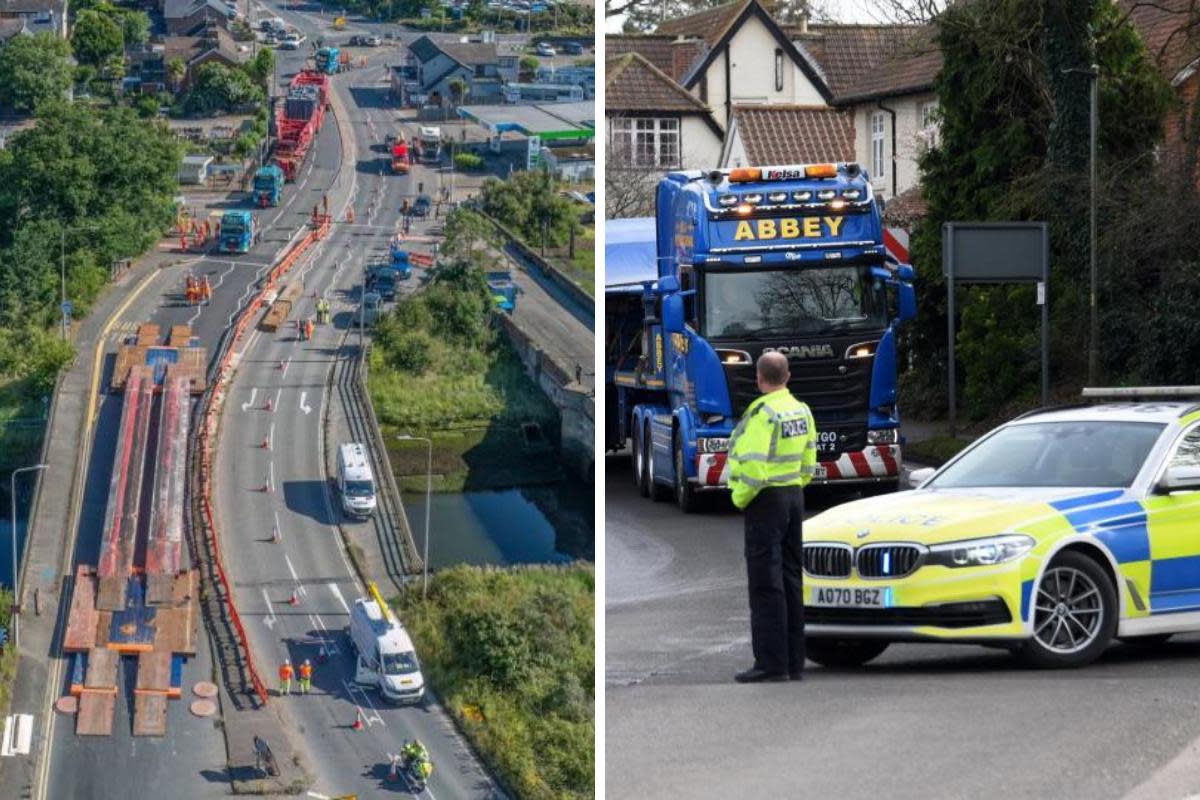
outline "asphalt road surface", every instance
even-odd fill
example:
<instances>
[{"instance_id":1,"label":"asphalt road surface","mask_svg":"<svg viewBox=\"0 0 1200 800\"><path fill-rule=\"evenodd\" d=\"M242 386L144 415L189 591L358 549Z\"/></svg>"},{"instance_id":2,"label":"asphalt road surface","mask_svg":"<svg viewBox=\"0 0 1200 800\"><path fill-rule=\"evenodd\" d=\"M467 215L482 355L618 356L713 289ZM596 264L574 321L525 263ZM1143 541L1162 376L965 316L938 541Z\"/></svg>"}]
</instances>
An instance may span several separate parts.
<instances>
[{"instance_id":1,"label":"asphalt road surface","mask_svg":"<svg viewBox=\"0 0 1200 800\"><path fill-rule=\"evenodd\" d=\"M1056 672L1024 670L1004 651L964 645L897 644L863 669L837 671L810 665L803 682L745 686L733 683L734 673L751 665L741 518L727 502L706 514L683 516L672 503L653 503L636 495L627 455L606 457L606 797L611 798L708 797L903 798L1117 798L1183 798L1200 790L1200 693L1200 637L1179 637L1155 650L1116 644L1098 663L1081 670ZM810 502L809 515L838 498Z\"/></svg>"},{"instance_id":2,"label":"asphalt road surface","mask_svg":"<svg viewBox=\"0 0 1200 800\"><path fill-rule=\"evenodd\" d=\"M413 181L430 179L419 169L410 177L391 175L378 149L396 114L380 97L387 52L371 53L373 65L335 78L335 90L345 111L343 133L351 149L329 199L336 220L344 220L346 207L354 210L355 224L334 223L330 236L293 271L305 284L305 294L291 318L314 316L313 292L332 300L334 325L319 327L313 342L300 342L293 327L248 336L225 407L215 469L218 478L214 498L225 556L241 615L247 623L256 664L273 687L275 671L285 656L295 664L307 658L315 664L313 695L277 699L315 776L314 793L335 796L356 793L361 797L408 793L406 784L387 781L389 754L398 753L405 739L420 738L429 749L435 769L424 797L493 798L499 793L433 697L422 706L395 707L352 684L354 664L347 633L350 605L360 594L336 527L340 518L332 485L327 481L322 426L325 404L340 401L325 385L336 360L356 357L358 333L345 334L356 307L363 264L386 253L386 244L398 225L400 200L412 194ZM410 291L424 276L418 269L403 290ZM430 223L418 221L411 234L421 236ZM346 441L350 434L335 429L329 440ZM351 726L360 712L366 728L356 731ZM300 25L302 15L289 15Z\"/></svg>"}]
</instances>

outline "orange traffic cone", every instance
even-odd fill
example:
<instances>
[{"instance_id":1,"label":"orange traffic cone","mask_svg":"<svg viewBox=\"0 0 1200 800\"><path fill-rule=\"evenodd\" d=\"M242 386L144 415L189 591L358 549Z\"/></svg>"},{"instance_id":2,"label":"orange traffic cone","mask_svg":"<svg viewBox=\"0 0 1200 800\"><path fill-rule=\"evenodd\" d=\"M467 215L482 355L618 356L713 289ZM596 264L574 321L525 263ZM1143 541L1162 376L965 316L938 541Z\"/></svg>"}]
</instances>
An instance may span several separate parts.
<instances>
[{"instance_id":1,"label":"orange traffic cone","mask_svg":"<svg viewBox=\"0 0 1200 800\"><path fill-rule=\"evenodd\" d=\"M356 718L354 722L351 726L353 730L362 730L364 726L363 721L362 713L360 708L356 708Z\"/></svg>"},{"instance_id":2,"label":"orange traffic cone","mask_svg":"<svg viewBox=\"0 0 1200 800\"><path fill-rule=\"evenodd\" d=\"M299 600L298 591L295 589L293 589L290 597L288 603L292 606L299 606Z\"/></svg>"},{"instance_id":3,"label":"orange traffic cone","mask_svg":"<svg viewBox=\"0 0 1200 800\"><path fill-rule=\"evenodd\" d=\"M264 437L260 445L262 449L270 449L270 442L268 437Z\"/></svg>"},{"instance_id":4,"label":"orange traffic cone","mask_svg":"<svg viewBox=\"0 0 1200 800\"><path fill-rule=\"evenodd\" d=\"M279 360L278 363L278 369L282 370L285 369L285 365L283 360Z\"/></svg>"},{"instance_id":5,"label":"orange traffic cone","mask_svg":"<svg viewBox=\"0 0 1200 800\"><path fill-rule=\"evenodd\" d=\"M273 526L272 535L272 542L277 544L281 542L280 534L279 530L277 526Z\"/></svg>"},{"instance_id":6,"label":"orange traffic cone","mask_svg":"<svg viewBox=\"0 0 1200 800\"><path fill-rule=\"evenodd\" d=\"M390 782L395 782L399 780L398 765L398 756L389 754L390 762L390 767L387 779Z\"/></svg>"},{"instance_id":7,"label":"orange traffic cone","mask_svg":"<svg viewBox=\"0 0 1200 800\"><path fill-rule=\"evenodd\" d=\"M264 479L264 482L260 490L261 492L266 493L271 493L271 488L269 479Z\"/></svg>"},{"instance_id":8,"label":"orange traffic cone","mask_svg":"<svg viewBox=\"0 0 1200 800\"><path fill-rule=\"evenodd\" d=\"M273 402L269 397L264 404L263 410L270 412L273 410Z\"/></svg>"}]
</instances>

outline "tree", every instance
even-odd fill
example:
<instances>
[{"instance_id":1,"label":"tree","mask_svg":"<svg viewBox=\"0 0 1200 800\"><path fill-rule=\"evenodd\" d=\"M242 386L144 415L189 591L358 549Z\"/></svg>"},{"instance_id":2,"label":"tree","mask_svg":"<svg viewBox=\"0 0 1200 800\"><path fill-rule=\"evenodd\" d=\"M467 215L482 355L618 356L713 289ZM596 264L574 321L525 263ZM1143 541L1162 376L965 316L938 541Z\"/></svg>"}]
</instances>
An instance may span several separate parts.
<instances>
[{"instance_id":1,"label":"tree","mask_svg":"<svg viewBox=\"0 0 1200 800\"><path fill-rule=\"evenodd\" d=\"M193 83L185 104L189 111L199 113L230 110L235 107L263 99L263 90L255 84L245 72L239 69L231 69L217 62L207 62L197 67L194 71Z\"/></svg>"},{"instance_id":2,"label":"tree","mask_svg":"<svg viewBox=\"0 0 1200 800\"><path fill-rule=\"evenodd\" d=\"M68 43L48 33L40 33L31 36L23 35L14 37L0 51L0 104L21 112L29 112L45 102L64 98L71 87L73 69L69 61L71 53Z\"/></svg>"},{"instance_id":3,"label":"tree","mask_svg":"<svg viewBox=\"0 0 1200 800\"><path fill-rule=\"evenodd\" d=\"M272 50L264 47L260 49L254 58L243 66L248 76L258 85L269 90L269 83L274 71L274 54Z\"/></svg>"},{"instance_id":4,"label":"tree","mask_svg":"<svg viewBox=\"0 0 1200 800\"><path fill-rule=\"evenodd\" d=\"M173 57L166 63L166 71L173 92L179 91L186 76L187 70L186 64L181 57Z\"/></svg>"},{"instance_id":5,"label":"tree","mask_svg":"<svg viewBox=\"0 0 1200 800\"><path fill-rule=\"evenodd\" d=\"M78 14L71 37L71 44L77 59L82 63L100 66L111 56L120 55L124 48L122 28L108 16L96 10L86 10Z\"/></svg>"},{"instance_id":6,"label":"tree","mask_svg":"<svg viewBox=\"0 0 1200 800\"><path fill-rule=\"evenodd\" d=\"M449 86L452 102L455 107L459 106L464 104L470 92L470 86L468 82L461 78L454 78L449 82Z\"/></svg>"},{"instance_id":7,"label":"tree","mask_svg":"<svg viewBox=\"0 0 1200 800\"><path fill-rule=\"evenodd\" d=\"M121 9L121 24L125 47L143 44L149 39L150 19L144 11Z\"/></svg>"}]
</instances>

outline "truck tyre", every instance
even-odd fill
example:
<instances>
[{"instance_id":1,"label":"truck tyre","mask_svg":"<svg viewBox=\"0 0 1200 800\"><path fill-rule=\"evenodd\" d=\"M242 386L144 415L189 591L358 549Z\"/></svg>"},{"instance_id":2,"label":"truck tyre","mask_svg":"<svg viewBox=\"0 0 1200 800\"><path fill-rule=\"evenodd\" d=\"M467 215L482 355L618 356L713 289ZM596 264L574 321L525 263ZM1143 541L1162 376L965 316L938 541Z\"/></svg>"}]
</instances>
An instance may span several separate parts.
<instances>
[{"instance_id":1,"label":"truck tyre","mask_svg":"<svg viewBox=\"0 0 1200 800\"><path fill-rule=\"evenodd\" d=\"M1100 656L1115 636L1118 620L1118 603L1115 589L1107 573L1096 560L1082 553L1068 550L1055 557L1046 568L1034 590L1034 636L1022 644L1017 654L1026 665L1042 669L1079 667L1088 664Z\"/></svg>"},{"instance_id":2,"label":"truck tyre","mask_svg":"<svg viewBox=\"0 0 1200 800\"><path fill-rule=\"evenodd\" d=\"M652 434L650 430L650 423L647 421L643 436L646 456L644 461L649 498L655 502L661 502L668 499L669 489L656 480L655 458Z\"/></svg>"},{"instance_id":3,"label":"truck tyre","mask_svg":"<svg viewBox=\"0 0 1200 800\"><path fill-rule=\"evenodd\" d=\"M836 668L858 667L879 656L888 646L889 642L869 639L809 638L805 646L807 659L825 667Z\"/></svg>"},{"instance_id":4,"label":"truck tyre","mask_svg":"<svg viewBox=\"0 0 1200 800\"><path fill-rule=\"evenodd\" d=\"M686 478L683 446L680 434L675 431L673 451L674 455L674 489L676 501L681 511L686 514L697 511L700 501L699 494L694 485Z\"/></svg>"},{"instance_id":5,"label":"truck tyre","mask_svg":"<svg viewBox=\"0 0 1200 800\"><path fill-rule=\"evenodd\" d=\"M643 425L639 423L634 425L632 446L633 454L633 466L634 482L640 496L649 497L649 486L647 482L646 455L647 455L644 444Z\"/></svg>"}]
</instances>

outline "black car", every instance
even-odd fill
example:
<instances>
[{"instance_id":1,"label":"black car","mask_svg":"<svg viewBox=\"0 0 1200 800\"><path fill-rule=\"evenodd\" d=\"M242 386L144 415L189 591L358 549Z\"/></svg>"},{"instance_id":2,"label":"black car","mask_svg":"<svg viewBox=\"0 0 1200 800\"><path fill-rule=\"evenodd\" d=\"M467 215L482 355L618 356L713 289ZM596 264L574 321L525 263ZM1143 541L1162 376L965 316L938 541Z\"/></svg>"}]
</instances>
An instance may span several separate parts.
<instances>
[{"instance_id":1,"label":"black car","mask_svg":"<svg viewBox=\"0 0 1200 800\"><path fill-rule=\"evenodd\" d=\"M568 42L564 48L565 53L572 55L581 55L585 53L585 49L583 45L577 42Z\"/></svg>"},{"instance_id":2,"label":"black car","mask_svg":"<svg viewBox=\"0 0 1200 800\"><path fill-rule=\"evenodd\" d=\"M432 205L432 198L427 194L420 194L416 199L412 209L413 216L424 217L428 215Z\"/></svg>"}]
</instances>

